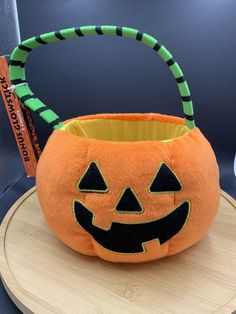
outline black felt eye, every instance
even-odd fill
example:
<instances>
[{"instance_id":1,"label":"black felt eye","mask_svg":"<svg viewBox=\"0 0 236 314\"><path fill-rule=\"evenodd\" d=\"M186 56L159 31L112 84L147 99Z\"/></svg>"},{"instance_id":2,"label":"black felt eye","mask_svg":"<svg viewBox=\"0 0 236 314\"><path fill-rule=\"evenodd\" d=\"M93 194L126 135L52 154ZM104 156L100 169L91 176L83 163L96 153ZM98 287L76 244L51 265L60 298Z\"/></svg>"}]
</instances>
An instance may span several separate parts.
<instances>
[{"instance_id":1,"label":"black felt eye","mask_svg":"<svg viewBox=\"0 0 236 314\"><path fill-rule=\"evenodd\" d=\"M162 163L159 169L155 175L149 187L149 191L152 193L169 193L178 192L182 190L182 185L179 180L176 174L164 163Z\"/></svg>"},{"instance_id":2,"label":"black felt eye","mask_svg":"<svg viewBox=\"0 0 236 314\"><path fill-rule=\"evenodd\" d=\"M78 187L81 192L89 192L100 193L104 193L108 192L108 187L102 174L100 169L95 161L92 161L89 165L81 179L78 184Z\"/></svg>"}]
</instances>

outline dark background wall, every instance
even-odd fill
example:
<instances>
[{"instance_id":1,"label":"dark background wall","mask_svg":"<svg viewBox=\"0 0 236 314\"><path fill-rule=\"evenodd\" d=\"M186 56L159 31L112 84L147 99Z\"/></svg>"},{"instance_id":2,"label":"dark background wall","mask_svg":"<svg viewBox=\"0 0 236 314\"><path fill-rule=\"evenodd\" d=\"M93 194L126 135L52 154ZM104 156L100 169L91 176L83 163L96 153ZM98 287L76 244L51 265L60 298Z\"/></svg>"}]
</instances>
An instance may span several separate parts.
<instances>
[{"instance_id":1,"label":"dark background wall","mask_svg":"<svg viewBox=\"0 0 236 314\"><path fill-rule=\"evenodd\" d=\"M118 1L90 0L37 1L21 0L18 4L20 27L22 39L45 32L77 25L100 24L125 25L137 28L151 34L162 42L172 53L183 69L190 86L195 107L197 124L207 136L214 146L229 151L235 150L236 142L232 135L236 133L235 119L236 115L236 105L235 79L236 62L234 56L234 52L236 48L236 1L209 0L135 1L122 0ZM43 99L64 118L90 113L105 112L147 112L151 111L171 114L182 115L181 104L176 85L167 67L151 50L136 42L121 38L92 37L62 42L39 49L31 54L27 67L27 75L33 89L37 95ZM40 125L40 129L46 134L46 125Z\"/></svg>"}]
</instances>

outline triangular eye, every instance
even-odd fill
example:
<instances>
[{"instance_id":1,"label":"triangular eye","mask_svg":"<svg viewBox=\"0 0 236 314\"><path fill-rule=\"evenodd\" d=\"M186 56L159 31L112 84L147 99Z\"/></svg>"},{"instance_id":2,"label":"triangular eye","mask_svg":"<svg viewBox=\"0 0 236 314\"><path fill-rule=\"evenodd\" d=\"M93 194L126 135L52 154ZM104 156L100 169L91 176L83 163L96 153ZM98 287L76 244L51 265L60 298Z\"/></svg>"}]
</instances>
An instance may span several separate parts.
<instances>
[{"instance_id":1,"label":"triangular eye","mask_svg":"<svg viewBox=\"0 0 236 314\"><path fill-rule=\"evenodd\" d=\"M182 186L178 178L174 172L164 163L162 163L161 166L154 177L150 185L149 190L152 193L168 193L177 192L181 191L183 187Z\"/></svg>"},{"instance_id":2,"label":"triangular eye","mask_svg":"<svg viewBox=\"0 0 236 314\"><path fill-rule=\"evenodd\" d=\"M78 184L78 187L81 192L90 192L105 193L108 191L108 187L96 162L92 161L89 165L83 176Z\"/></svg>"}]
</instances>

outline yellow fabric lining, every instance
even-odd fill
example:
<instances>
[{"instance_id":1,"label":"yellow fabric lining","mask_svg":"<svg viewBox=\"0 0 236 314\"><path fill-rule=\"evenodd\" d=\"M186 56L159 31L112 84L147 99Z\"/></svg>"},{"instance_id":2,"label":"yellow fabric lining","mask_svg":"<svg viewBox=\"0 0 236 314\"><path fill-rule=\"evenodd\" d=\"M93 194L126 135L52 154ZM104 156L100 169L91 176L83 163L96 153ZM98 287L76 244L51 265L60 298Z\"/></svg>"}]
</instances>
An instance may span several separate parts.
<instances>
[{"instance_id":1,"label":"yellow fabric lining","mask_svg":"<svg viewBox=\"0 0 236 314\"><path fill-rule=\"evenodd\" d=\"M129 121L125 120L103 119L99 119L81 120L75 119L77 120L72 120L64 125L60 130L65 131L80 137L91 138L100 140L115 141L144 141L148 140L169 141L175 138L186 134L189 130L185 125L156 121Z\"/></svg>"}]
</instances>

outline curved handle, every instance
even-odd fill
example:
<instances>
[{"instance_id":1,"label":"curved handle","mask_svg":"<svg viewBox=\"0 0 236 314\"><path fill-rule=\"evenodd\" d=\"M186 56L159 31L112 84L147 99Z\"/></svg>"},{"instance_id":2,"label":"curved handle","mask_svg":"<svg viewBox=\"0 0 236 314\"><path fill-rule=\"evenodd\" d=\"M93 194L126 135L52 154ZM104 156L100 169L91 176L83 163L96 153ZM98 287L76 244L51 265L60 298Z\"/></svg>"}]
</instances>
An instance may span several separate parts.
<instances>
[{"instance_id":1,"label":"curved handle","mask_svg":"<svg viewBox=\"0 0 236 314\"><path fill-rule=\"evenodd\" d=\"M20 100L28 107L35 112L51 126L55 129L59 129L64 123L53 110L49 109L46 105L33 94L26 81L25 70L25 62L31 50L35 49L49 43L57 42L61 40L84 36L104 35L113 36L123 36L131 39L135 39L152 48L164 61L168 66L176 81L178 86L182 101L185 120L185 125L192 130L195 126L193 114L193 106L188 85L184 77L181 69L168 50L153 37L136 29L125 27L109 26L105 25L103 26L85 26L66 29L54 32L46 33L39 36L30 38L24 41L14 49L10 57L10 65L9 69L11 81L14 87L16 93Z\"/></svg>"}]
</instances>

